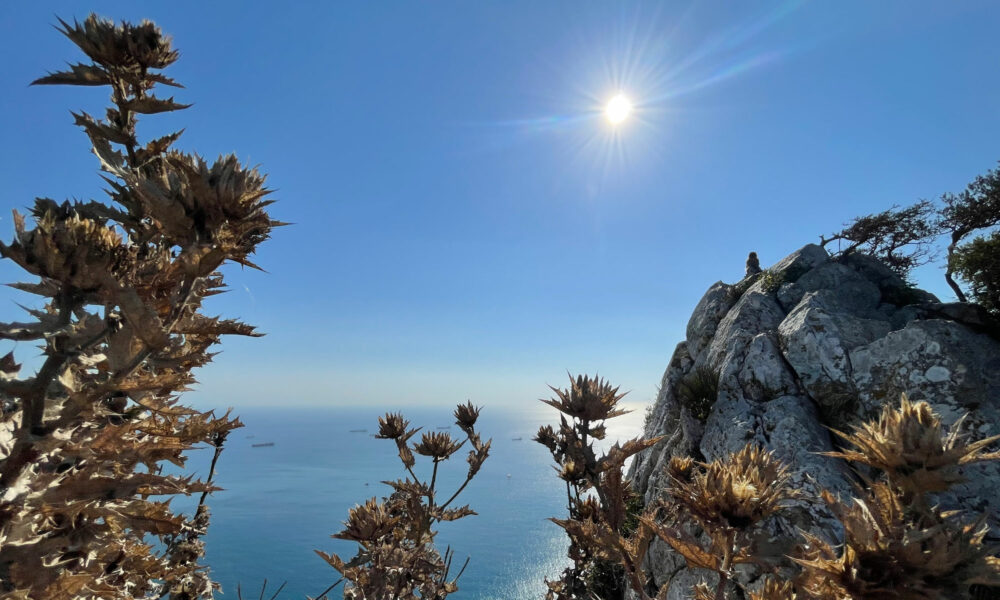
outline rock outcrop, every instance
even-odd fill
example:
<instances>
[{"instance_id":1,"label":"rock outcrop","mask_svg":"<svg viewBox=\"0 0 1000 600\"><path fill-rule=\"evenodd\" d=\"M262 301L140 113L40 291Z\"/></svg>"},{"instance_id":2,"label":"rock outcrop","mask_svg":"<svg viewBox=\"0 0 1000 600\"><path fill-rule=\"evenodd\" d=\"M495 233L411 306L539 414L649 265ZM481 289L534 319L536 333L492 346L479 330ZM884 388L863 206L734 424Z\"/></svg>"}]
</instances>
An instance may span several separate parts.
<instances>
[{"instance_id":1,"label":"rock outcrop","mask_svg":"<svg viewBox=\"0 0 1000 600\"><path fill-rule=\"evenodd\" d=\"M724 457L751 441L771 451L794 469L794 483L805 496L767 526L771 540L797 539L799 529L837 540L842 533L818 495L820 487L847 496L858 479L844 462L817 454L835 449L828 427L842 429L878 414L885 403L897 403L901 394L930 403L948 426L968 413L963 427L978 438L1000 433L1000 340L993 321L973 305L940 303L933 295L911 287L873 257L855 254L833 258L817 245L807 245L767 270L734 285L714 283L698 304L663 377L660 392L646 425L645 436L665 436L665 440L636 457L629 475L648 505L660 497L667 483L664 468L672 456L690 456L705 462ZM1000 531L1000 465L989 463L967 467L964 482L939 499L942 504L987 514L995 531ZM656 587L670 585L669 599L687 598L691 583L708 572L693 572L668 546L657 539L650 548L646 566ZM685 379L706 371L718 379L707 406L693 406L681 389ZM746 584L759 575L751 570L740 575Z\"/></svg>"}]
</instances>

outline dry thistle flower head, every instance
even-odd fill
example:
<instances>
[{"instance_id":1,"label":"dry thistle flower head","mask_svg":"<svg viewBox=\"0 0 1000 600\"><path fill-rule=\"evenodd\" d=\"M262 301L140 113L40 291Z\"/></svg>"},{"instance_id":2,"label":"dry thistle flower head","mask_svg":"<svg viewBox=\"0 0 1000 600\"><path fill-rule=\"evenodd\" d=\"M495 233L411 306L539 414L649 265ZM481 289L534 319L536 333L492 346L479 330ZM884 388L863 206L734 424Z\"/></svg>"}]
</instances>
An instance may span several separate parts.
<instances>
[{"instance_id":1,"label":"dry thistle flower head","mask_svg":"<svg viewBox=\"0 0 1000 600\"><path fill-rule=\"evenodd\" d=\"M405 435L410 422L404 419L402 413L386 413L386 416L378 418L379 430L375 437L379 439L397 439Z\"/></svg>"},{"instance_id":2,"label":"dry thistle flower head","mask_svg":"<svg viewBox=\"0 0 1000 600\"><path fill-rule=\"evenodd\" d=\"M565 390L549 386L556 394L557 398L542 401L571 417L586 421L600 421L625 414L629 411L617 409L617 404L626 394L618 392L619 387L613 387L603 379L580 375L575 381L570 377L570 387Z\"/></svg>"},{"instance_id":3,"label":"dry thistle flower head","mask_svg":"<svg viewBox=\"0 0 1000 600\"><path fill-rule=\"evenodd\" d=\"M246 258L259 243L265 239L270 228L281 223L271 221L264 209L273 201L260 200L270 192L264 185L265 177L254 168L245 168L233 155L223 156L210 165L201 157L170 151L157 170L148 174L143 191L136 199L147 215L159 222L170 239L182 247L192 244L210 244L230 255L230 259L250 267L257 267Z\"/></svg>"},{"instance_id":4,"label":"dry thistle flower head","mask_svg":"<svg viewBox=\"0 0 1000 600\"><path fill-rule=\"evenodd\" d=\"M586 470L584 464L572 460L568 460L563 463L562 468L559 472L559 477L564 480L571 483L576 482L580 482L586 477Z\"/></svg>"},{"instance_id":5,"label":"dry thistle flower head","mask_svg":"<svg viewBox=\"0 0 1000 600\"><path fill-rule=\"evenodd\" d=\"M538 433L533 440L548 448L552 453L556 452L558 439L552 426L550 425L540 426Z\"/></svg>"},{"instance_id":6,"label":"dry thistle flower head","mask_svg":"<svg viewBox=\"0 0 1000 600\"><path fill-rule=\"evenodd\" d=\"M968 444L966 436L960 435L961 419L946 434L940 420L927 402L911 403L904 393L898 409L886 406L877 422L868 422L854 428L850 435L833 429L833 432L857 449L823 454L865 464L884 471L892 484L910 493L939 492L962 480L959 467L972 463L1000 458L1000 453L984 453L982 449L1000 438L995 436Z\"/></svg>"},{"instance_id":7,"label":"dry thistle flower head","mask_svg":"<svg viewBox=\"0 0 1000 600\"><path fill-rule=\"evenodd\" d=\"M142 21L138 26L123 21L119 26L110 20L91 14L81 25L75 19L72 26L60 19L61 31L95 62L104 67L114 67L118 70L130 67L138 72L141 69L163 69L178 59L178 53L171 48L171 38L163 35L158 27L150 21ZM111 79L100 79L98 73L91 73L89 81L91 85L109 84ZM47 83L71 83L68 81L52 81Z\"/></svg>"},{"instance_id":8,"label":"dry thistle flower head","mask_svg":"<svg viewBox=\"0 0 1000 600\"><path fill-rule=\"evenodd\" d=\"M702 465L703 471L691 474L688 479L674 478L673 473L684 475L686 466L683 460L671 460L671 495L708 531L737 531L744 530L775 513L788 501L797 497L798 492L788 487L789 469L769 452L752 445L748 445L726 459L718 460Z\"/></svg>"},{"instance_id":9,"label":"dry thistle flower head","mask_svg":"<svg viewBox=\"0 0 1000 600\"><path fill-rule=\"evenodd\" d=\"M793 559L803 567L802 586L811 597L828 598L890 598L904 600L946 600L968 597L969 585L1000 586L1000 562L992 554L992 549L983 544L988 529L983 520L970 524L951 519L949 513L927 512L916 515L902 501L898 492L885 483L874 483L866 497L846 506L824 490L823 497L844 526L845 540L839 552L824 540L806 534L809 547L802 558Z\"/></svg>"},{"instance_id":10,"label":"dry thistle flower head","mask_svg":"<svg viewBox=\"0 0 1000 600\"><path fill-rule=\"evenodd\" d=\"M362 505L358 505L350 509L348 519L345 523L345 529L331 537L362 543L375 541L392 532L399 519L390 515L384 504L378 502L376 498L371 498Z\"/></svg>"},{"instance_id":11,"label":"dry thistle flower head","mask_svg":"<svg viewBox=\"0 0 1000 600\"><path fill-rule=\"evenodd\" d=\"M15 241L10 247L0 244L6 257L10 258L27 271L39 276L68 285L85 292L99 289L109 273L114 273L124 253L121 236L106 226L104 221L79 214L67 203L57 208L45 210L37 219L36 228L26 232L24 218L14 211Z\"/></svg>"},{"instance_id":12,"label":"dry thistle flower head","mask_svg":"<svg viewBox=\"0 0 1000 600\"><path fill-rule=\"evenodd\" d=\"M448 432L430 432L422 434L421 442L413 446L413 450L418 454L434 458L435 462L447 459L465 443L453 440Z\"/></svg>"},{"instance_id":13,"label":"dry thistle flower head","mask_svg":"<svg viewBox=\"0 0 1000 600\"><path fill-rule=\"evenodd\" d=\"M454 413L456 419L456 423L464 432L469 433L472 431L480 413L481 408L473 406L470 400L467 403L458 405Z\"/></svg>"}]
</instances>

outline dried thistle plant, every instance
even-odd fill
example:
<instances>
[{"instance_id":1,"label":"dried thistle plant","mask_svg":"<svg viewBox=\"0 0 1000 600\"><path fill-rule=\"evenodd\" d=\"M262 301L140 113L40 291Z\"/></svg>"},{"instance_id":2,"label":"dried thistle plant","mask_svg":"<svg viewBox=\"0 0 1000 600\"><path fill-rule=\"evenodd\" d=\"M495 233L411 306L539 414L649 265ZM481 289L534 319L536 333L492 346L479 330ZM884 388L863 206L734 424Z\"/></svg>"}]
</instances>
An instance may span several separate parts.
<instances>
[{"instance_id":1,"label":"dried thistle plant","mask_svg":"<svg viewBox=\"0 0 1000 600\"><path fill-rule=\"evenodd\" d=\"M720 576L714 591L703 584L694 590L695 596L722 600L727 583L732 579L734 565L753 564L768 568L772 567L752 553L752 542L757 526L777 513L800 494L789 487L789 469L769 452L750 444L728 457L708 463L697 463L689 458L673 457L669 463L668 474L670 480L669 497L663 511L674 522L692 521L698 524L707 536L706 542L694 537L682 527L667 526L649 515L641 517L643 523L684 558L689 567L708 569Z\"/></svg>"},{"instance_id":2,"label":"dried thistle plant","mask_svg":"<svg viewBox=\"0 0 1000 600\"><path fill-rule=\"evenodd\" d=\"M901 493L884 483L876 483L868 493L847 506L827 493L823 496L845 528L845 542L839 551L825 541L807 535L808 548L797 561L803 568L800 586L805 593L818 598L852 598L865 599L898 598L902 600L969 598L970 585L1000 586L1000 561L993 555L996 549L983 544L988 528L983 519L973 523L963 523L955 513L935 511L920 514L903 503Z\"/></svg>"},{"instance_id":3,"label":"dried thistle plant","mask_svg":"<svg viewBox=\"0 0 1000 600\"><path fill-rule=\"evenodd\" d=\"M624 464L628 458L658 442L660 438L646 440L634 439L611 447L605 455L597 456L593 443L606 438L605 420L626 414L617 404L625 395L602 379L579 375L575 380L570 376L570 387L564 390L549 386L557 396L551 400L541 400L561 412L559 430L546 425L540 428L534 440L548 448L557 464L556 468L566 485L568 519L551 519L566 531L570 539L569 556L574 564L565 570L559 580L547 582L549 600L593 597L595 584L593 576L609 563L620 565L622 574L637 591L645 589L646 577L641 567L652 534L647 526L639 523L631 533L626 528L627 508L635 494L623 475Z\"/></svg>"},{"instance_id":4,"label":"dried thistle plant","mask_svg":"<svg viewBox=\"0 0 1000 600\"><path fill-rule=\"evenodd\" d=\"M960 432L964 419L959 419L946 433L940 420L927 402L911 403L904 393L898 409L886 405L877 422L862 423L849 434L834 430L832 432L857 449L825 453L825 455L871 466L883 471L893 486L917 498L928 492L940 492L961 481L961 467L977 462L1000 459L1000 453L983 453L986 447L1000 439L1000 435L972 442Z\"/></svg>"},{"instance_id":5,"label":"dried thistle plant","mask_svg":"<svg viewBox=\"0 0 1000 600\"><path fill-rule=\"evenodd\" d=\"M229 156L210 165L199 157L170 149L180 132L141 144L136 132L137 116L184 109L186 105L152 94L156 85L181 86L159 72L178 58L169 40L151 22L118 24L92 15L81 23L60 21L60 29L91 61L38 79L34 83L110 87L112 106L102 121L84 113L74 114L98 157L112 203L35 201L30 229L24 216L14 212L15 240L0 245L0 254L39 279L12 285L44 300L41 309L28 309L30 321L0 324L0 339L41 342L45 361L34 375L21 379L12 353L0 360L0 432L0 526L0 598L49 599L211 598L215 587L201 563L204 534L209 518L205 500L226 435L242 424L228 415L218 417L179 405L176 397L194 382L193 370L211 361L210 349L226 334L257 336L253 328L237 321L208 317L200 312L202 300L224 287L218 269L228 261L254 267L248 258L278 223L269 218L263 176ZM165 461L183 467L186 451L205 442L216 449L207 481L161 473ZM172 511L164 497L201 493L198 509L191 519Z\"/></svg>"},{"instance_id":6,"label":"dried thistle plant","mask_svg":"<svg viewBox=\"0 0 1000 600\"><path fill-rule=\"evenodd\" d=\"M724 459L698 465L702 468L695 471L693 462L675 458L671 460L669 472L672 485L669 492L674 500L707 531L717 532L723 537L729 537L747 531L763 520L775 514L789 501L797 497L798 493L788 487L789 469L770 453L751 444Z\"/></svg>"},{"instance_id":7,"label":"dried thistle plant","mask_svg":"<svg viewBox=\"0 0 1000 600\"><path fill-rule=\"evenodd\" d=\"M823 454L878 468L884 472L886 481L868 482L868 489L858 488L857 497L847 504L823 490L823 498L844 529L844 543L840 546L803 532L804 542L793 560L802 570L795 580L768 579L762 589L743 593L754 600L794 600L798 598L845 600L937 600L972 597L973 590L1000 587L1000 559L985 541L988 529L984 518L972 521L957 511L943 511L931 504L926 495L944 490L960 480L958 467L999 457L984 450L1000 436L972 442L960 433L961 421L947 431L927 403L910 403L904 395L898 408L887 407L877 421L856 426L851 434L836 433L855 448ZM687 560L687 566L715 571L720 577L715 589L702 582L691 591L694 598L722 600L734 564L749 563L768 569L774 566L753 553L749 535L753 528L799 495L788 487L788 470L767 453L749 445L726 459L702 465L689 458L673 458L668 467L670 498L662 511L674 525L690 518L706 533L707 545L681 527L667 525L646 514L640 520Z\"/></svg>"},{"instance_id":8,"label":"dried thistle plant","mask_svg":"<svg viewBox=\"0 0 1000 600\"><path fill-rule=\"evenodd\" d=\"M442 556L433 544L436 532L432 527L443 521L453 521L476 513L468 506L449 508L479 471L489 454L492 440L483 441L474 428L481 409L468 403L457 407L454 413L456 423L466 436L461 442L446 432L423 433L420 442L410 445L409 440L419 432L400 413L390 413L380 418L377 438L394 440L400 460L411 478L383 482L394 488L390 496L381 500L373 498L350 510L345 529L331 537L357 542L360 548L354 558L346 562L339 555L316 551L322 558L342 575L341 581L345 581L344 597L355 599L441 599L458 590L457 582L465 567L449 579L454 553L448 548ZM464 482L443 502L438 501L438 464L450 458L467 442L471 447L467 456L468 468ZM416 463L415 453L430 458L433 464L430 482L422 481L413 470ZM318 596L323 597L335 584Z\"/></svg>"},{"instance_id":9,"label":"dried thistle plant","mask_svg":"<svg viewBox=\"0 0 1000 600\"><path fill-rule=\"evenodd\" d=\"M944 511L932 504L927 494L944 491L961 480L959 466L999 458L1000 454L982 451L1000 435L973 442L960 433L961 419L947 432L927 402L911 403L904 394L898 408L886 407L878 420L855 428L852 434L836 433L855 448L826 454L874 467L884 472L885 481L870 483L868 490L858 490L858 498L848 505L824 491L824 499L844 526L845 542L839 550L819 538L807 536L807 547L796 560L803 568L800 588L812 597L915 600L919 599L972 598L972 586L1000 587L1000 559L996 555L997 549L983 543L989 530L984 518L971 521L959 511Z\"/></svg>"}]
</instances>

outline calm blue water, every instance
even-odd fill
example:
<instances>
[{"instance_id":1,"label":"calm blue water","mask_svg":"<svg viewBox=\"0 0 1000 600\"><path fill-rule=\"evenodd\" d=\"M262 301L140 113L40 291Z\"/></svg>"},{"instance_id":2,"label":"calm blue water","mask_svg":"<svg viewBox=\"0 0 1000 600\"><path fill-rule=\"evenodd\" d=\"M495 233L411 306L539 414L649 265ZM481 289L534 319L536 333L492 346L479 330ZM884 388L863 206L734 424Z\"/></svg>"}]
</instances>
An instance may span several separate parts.
<instances>
[{"instance_id":1,"label":"calm blue water","mask_svg":"<svg viewBox=\"0 0 1000 600\"><path fill-rule=\"evenodd\" d=\"M313 552L314 548L340 554L346 561L355 554L355 545L328 537L341 530L349 508L373 496L386 496L390 489L379 481L405 476L392 441L372 439L381 411L361 409L269 409L239 410L246 427L233 433L219 462L216 483L226 489L211 497L212 522L207 539L207 560L215 580L222 584L224 597L235 598L237 582L241 584L244 598L256 598L265 577L271 590L287 580L281 599L298 599L319 593L338 578L338 574ZM567 563L565 535L546 518L565 516L565 488L556 475L546 449L531 440L540 424L557 422L553 409L527 414L500 414L486 407L476 425L484 438L493 437L491 457L456 502L469 505L480 514L439 526L438 547L450 544L456 551L456 572L467 556L472 558L453 597L459 600L520 600L544 595L544 577L555 578ZM403 410L412 425L432 430L450 424L453 435L460 435L448 408ZM439 492L446 498L465 477L465 449L441 464ZM187 468L203 476L207 473L208 450L193 452ZM417 474L429 478L429 466L418 461ZM251 443L274 442L274 447L252 448ZM330 598L341 597L340 587ZM367 433L349 432L363 427Z\"/></svg>"}]
</instances>

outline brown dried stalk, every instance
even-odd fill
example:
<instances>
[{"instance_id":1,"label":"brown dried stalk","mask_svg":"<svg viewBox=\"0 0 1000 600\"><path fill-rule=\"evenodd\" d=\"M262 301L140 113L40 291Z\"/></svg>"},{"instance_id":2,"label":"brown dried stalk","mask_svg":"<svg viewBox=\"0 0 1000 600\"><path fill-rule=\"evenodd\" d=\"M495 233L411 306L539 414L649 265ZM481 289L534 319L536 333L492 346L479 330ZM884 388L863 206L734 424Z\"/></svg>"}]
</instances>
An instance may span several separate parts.
<instances>
[{"instance_id":1,"label":"brown dried stalk","mask_svg":"<svg viewBox=\"0 0 1000 600\"><path fill-rule=\"evenodd\" d=\"M551 387L557 398L542 401L562 412L558 432L550 426L541 427L535 440L548 448L566 485L568 520L550 519L566 531L570 539L569 556L574 563L555 581L545 581L548 587L547 598L551 600L592 597L598 573L608 565L620 565L623 575L634 589L644 595L646 577L641 567L652 533L646 524L638 523L631 532L626 528L627 508L635 494L623 476L624 463L630 457L658 442L660 438L648 440L632 439L622 445L616 444L604 455L597 457L593 443L605 439L606 431L604 421L627 413L617 406L624 395L602 379L579 375L576 380L570 379L570 388L563 390Z\"/></svg>"},{"instance_id":2,"label":"brown dried stalk","mask_svg":"<svg viewBox=\"0 0 1000 600\"><path fill-rule=\"evenodd\" d=\"M409 429L409 423L400 413L390 413L380 418L377 438L394 440L402 463L412 478L384 482L393 488L393 493L380 501L374 498L351 509L344 530L331 537L358 542L359 548L354 558L347 563L338 555L315 551L340 574L345 582L344 598L397 600L441 599L458 590L457 582L468 563L468 558L456 577L448 578L454 553L448 548L443 557L432 544L437 533L432 527L443 521L452 521L476 514L470 507L448 508L475 476L488 456L492 440L483 441L474 428L480 409L468 403L458 406L454 413L456 423L467 436L461 443L446 432L424 433L420 442L410 446L409 441L420 429ZM467 456L468 468L465 480L447 500L438 503L437 475L439 463L453 456L466 442L472 446ZM433 465L430 483L421 481L413 471L416 461L414 453L431 458ZM322 592L321 597L337 585L339 581Z\"/></svg>"},{"instance_id":3,"label":"brown dried stalk","mask_svg":"<svg viewBox=\"0 0 1000 600\"><path fill-rule=\"evenodd\" d=\"M155 85L181 86L159 72L179 56L153 23L117 24L92 15L81 23L60 21L60 30L93 61L36 79L35 83L110 87L112 105L103 121L83 113L74 115L99 159L112 204L37 200L32 211L33 228L15 211L15 241L0 245L0 254L39 279L12 285L43 299L42 309L28 309L32 321L0 324L0 339L41 341L46 360L34 375L19 379L12 353L2 360L0 435L0 598L211 598L215 586L199 561L203 555L201 538L209 521L204 496L213 489L211 482L161 473L163 462L184 465L185 452L203 442L215 446L217 457L228 432L242 424L236 419L198 412L178 404L177 395L194 382L193 370L211 361L209 349L227 334L258 336L250 325L202 315L201 301L224 287L218 269L227 261L253 266L248 258L278 222L269 219L263 176L229 156L209 165L200 157L170 149L179 132L141 144L136 133L137 116L182 109L187 106L152 94ZM153 497L202 493L195 517L188 519Z\"/></svg>"}]
</instances>

